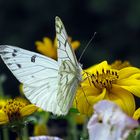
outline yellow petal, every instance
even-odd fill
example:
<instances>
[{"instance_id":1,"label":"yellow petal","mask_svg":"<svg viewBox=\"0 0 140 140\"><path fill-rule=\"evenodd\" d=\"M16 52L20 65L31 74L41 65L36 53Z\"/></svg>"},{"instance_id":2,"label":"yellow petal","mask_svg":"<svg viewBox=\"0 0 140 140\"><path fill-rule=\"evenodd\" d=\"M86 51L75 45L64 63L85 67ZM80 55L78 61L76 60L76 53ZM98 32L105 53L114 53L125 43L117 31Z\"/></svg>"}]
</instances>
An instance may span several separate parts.
<instances>
[{"instance_id":1,"label":"yellow petal","mask_svg":"<svg viewBox=\"0 0 140 140\"><path fill-rule=\"evenodd\" d=\"M92 66L85 70L88 72L93 74L97 72L98 71L100 75L102 73L102 69L107 70L105 69L110 69L110 67L107 62L108 61L104 61L100 63Z\"/></svg>"},{"instance_id":2,"label":"yellow petal","mask_svg":"<svg viewBox=\"0 0 140 140\"><path fill-rule=\"evenodd\" d=\"M6 103L6 100L2 98L0 98L0 108L1 110Z\"/></svg>"},{"instance_id":3,"label":"yellow petal","mask_svg":"<svg viewBox=\"0 0 140 140\"><path fill-rule=\"evenodd\" d=\"M44 46L44 43L40 41L36 41L35 44L37 46Z\"/></svg>"},{"instance_id":4,"label":"yellow petal","mask_svg":"<svg viewBox=\"0 0 140 140\"><path fill-rule=\"evenodd\" d=\"M128 86L134 85L137 86L135 85L139 86L140 84L140 80L130 78L126 78L126 79L119 80L117 81L117 85Z\"/></svg>"},{"instance_id":5,"label":"yellow petal","mask_svg":"<svg viewBox=\"0 0 140 140\"><path fill-rule=\"evenodd\" d=\"M45 55L54 59L58 58L57 57L57 52L55 51L57 51L55 47L54 48L53 43L50 38L45 37L44 39L43 37L43 42L37 41L35 43L37 47L37 50L41 53Z\"/></svg>"},{"instance_id":6,"label":"yellow petal","mask_svg":"<svg viewBox=\"0 0 140 140\"><path fill-rule=\"evenodd\" d=\"M37 50L41 53L45 55L46 55L47 51L47 47L44 45L45 44L39 41L36 41L35 44L37 46Z\"/></svg>"},{"instance_id":7,"label":"yellow petal","mask_svg":"<svg viewBox=\"0 0 140 140\"><path fill-rule=\"evenodd\" d=\"M76 97L77 102L76 106L77 108L81 114L91 115L93 111L93 105L104 98L106 93L106 89L105 88L102 92L96 88L88 85L82 85L83 90L81 89L78 90Z\"/></svg>"},{"instance_id":8,"label":"yellow petal","mask_svg":"<svg viewBox=\"0 0 140 140\"><path fill-rule=\"evenodd\" d=\"M88 100L91 105L93 105L99 101L104 99L104 98L106 94L107 93L106 88L104 88L101 93L95 96L91 95L93 96L88 96Z\"/></svg>"},{"instance_id":9,"label":"yellow petal","mask_svg":"<svg viewBox=\"0 0 140 140\"><path fill-rule=\"evenodd\" d=\"M133 95L128 91L122 88L117 85L113 85L113 86L109 94L108 95L109 100L114 102L120 106L128 115L132 116L135 110L135 101Z\"/></svg>"},{"instance_id":10,"label":"yellow petal","mask_svg":"<svg viewBox=\"0 0 140 140\"><path fill-rule=\"evenodd\" d=\"M134 112L133 119L138 120L140 117L140 108L139 108Z\"/></svg>"},{"instance_id":11,"label":"yellow petal","mask_svg":"<svg viewBox=\"0 0 140 140\"><path fill-rule=\"evenodd\" d=\"M121 87L134 94L135 96L140 97L140 81L136 79L126 78L128 79L119 80L118 79L117 84Z\"/></svg>"},{"instance_id":12,"label":"yellow petal","mask_svg":"<svg viewBox=\"0 0 140 140\"><path fill-rule=\"evenodd\" d=\"M44 124L39 124L39 123L35 125L34 128L34 135L37 136L43 135L47 135L48 131L46 124L42 123Z\"/></svg>"},{"instance_id":13,"label":"yellow petal","mask_svg":"<svg viewBox=\"0 0 140 140\"><path fill-rule=\"evenodd\" d=\"M22 117L30 115L35 112L38 108L34 105L32 104L30 104L24 107L20 110L20 113Z\"/></svg>"},{"instance_id":14,"label":"yellow petal","mask_svg":"<svg viewBox=\"0 0 140 140\"><path fill-rule=\"evenodd\" d=\"M9 121L7 114L4 114L6 113L1 110L0 111L0 125L3 124L10 122Z\"/></svg>"},{"instance_id":15,"label":"yellow petal","mask_svg":"<svg viewBox=\"0 0 140 140\"><path fill-rule=\"evenodd\" d=\"M54 48L57 49L57 38L55 36L54 43Z\"/></svg>"},{"instance_id":16,"label":"yellow petal","mask_svg":"<svg viewBox=\"0 0 140 140\"><path fill-rule=\"evenodd\" d=\"M45 38L44 36L43 41L46 47L51 46L52 48L53 45L52 40L50 38L46 37Z\"/></svg>"},{"instance_id":17,"label":"yellow petal","mask_svg":"<svg viewBox=\"0 0 140 140\"><path fill-rule=\"evenodd\" d=\"M134 94L135 96L140 97L140 87L136 86L120 86L123 88Z\"/></svg>"},{"instance_id":18,"label":"yellow petal","mask_svg":"<svg viewBox=\"0 0 140 140\"><path fill-rule=\"evenodd\" d=\"M74 118L77 124L81 125L82 123L83 125L87 117L85 115L81 114L74 114Z\"/></svg>"},{"instance_id":19,"label":"yellow petal","mask_svg":"<svg viewBox=\"0 0 140 140\"><path fill-rule=\"evenodd\" d=\"M78 41L73 41L71 44L72 48L75 50L80 46L80 42Z\"/></svg>"},{"instance_id":20,"label":"yellow petal","mask_svg":"<svg viewBox=\"0 0 140 140\"><path fill-rule=\"evenodd\" d=\"M24 95L23 88L23 84L20 84L19 86L19 90L22 95Z\"/></svg>"},{"instance_id":21,"label":"yellow petal","mask_svg":"<svg viewBox=\"0 0 140 140\"><path fill-rule=\"evenodd\" d=\"M80 98L82 99L79 98L77 99L76 99L75 103L76 107L81 114L86 114L87 116L89 112L93 112L92 111L90 107L87 102L87 100L86 102L84 98ZM83 105L82 103L83 101ZM80 102L79 103L79 101L80 101Z\"/></svg>"},{"instance_id":22,"label":"yellow petal","mask_svg":"<svg viewBox=\"0 0 140 140\"><path fill-rule=\"evenodd\" d=\"M119 74L119 79L127 78L132 75L138 73L140 73L140 70L138 68L134 67L128 67L124 68L120 70L119 69L118 76Z\"/></svg>"},{"instance_id":23,"label":"yellow petal","mask_svg":"<svg viewBox=\"0 0 140 140\"><path fill-rule=\"evenodd\" d=\"M139 79L140 81L140 73L137 73L132 75L128 78L136 79Z\"/></svg>"},{"instance_id":24,"label":"yellow petal","mask_svg":"<svg viewBox=\"0 0 140 140\"><path fill-rule=\"evenodd\" d=\"M131 65L129 61L126 61L122 62L121 60L118 60L114 61L111 65L112 70L113 69L117 69L118 70L122 69L126 67L130 67Z\"/></svg>"}]
</instances>

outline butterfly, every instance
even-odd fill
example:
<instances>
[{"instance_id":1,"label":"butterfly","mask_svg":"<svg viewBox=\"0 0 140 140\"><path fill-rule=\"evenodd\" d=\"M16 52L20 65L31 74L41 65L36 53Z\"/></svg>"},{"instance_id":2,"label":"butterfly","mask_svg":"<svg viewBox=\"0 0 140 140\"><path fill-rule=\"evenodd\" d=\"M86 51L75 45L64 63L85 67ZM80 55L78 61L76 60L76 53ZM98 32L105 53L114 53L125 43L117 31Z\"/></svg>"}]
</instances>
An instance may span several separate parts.
<instances>
[{"instance_id":1,"label":"butterfly","mask_svg":"<svg viewBox=\"0 0 140 140\"><path fill-rule=\"evenodd\" d=\"M66 32L65 28L60 18L56 16L55 20L56 34L58 47L57 50L58 57L58 61L53 60L53 59L43 55L23 49L17 47L6 45L0 45L0 54L2 59L7 66L16 78L22 83L23 83L23 88L25 95L31 102L32 103L41 108L44 110L51 112L54 114L59 115L66 115L72 105L76 92L77 89L79 85L82 80L82 74L81 76L82 69L76 58L75 54L68 40L68 36Z\"/></svg>"}]
</instances>

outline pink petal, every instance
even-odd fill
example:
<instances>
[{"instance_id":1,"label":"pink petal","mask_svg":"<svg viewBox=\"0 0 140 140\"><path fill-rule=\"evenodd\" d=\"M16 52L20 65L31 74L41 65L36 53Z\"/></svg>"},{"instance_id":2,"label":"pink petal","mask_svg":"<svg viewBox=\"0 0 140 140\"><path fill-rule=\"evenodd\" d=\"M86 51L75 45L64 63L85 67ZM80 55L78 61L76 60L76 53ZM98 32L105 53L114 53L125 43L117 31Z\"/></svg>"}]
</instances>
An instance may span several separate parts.
<instances>
[{"instance_id":1,"label":"pink petal","mask_svg":"<svg viewBox=\"0 0 140 140\"><path fill-rule=\"evenodd\" d=\"M30 140L64 140L62 139L57 137L45 136L36 136L34 137L30 137Z\"/></svg>"},{"instance_id":2,"label":"pink petal","mask_svg":"<svg viewBox=\"0 0 140 140\"><path fill-rule=\"evenodd\" d=\"M118 139L121 140L127 138L127 137L132 129L136 127L138 127L138 122L127 116L117 105L112 102L105 100L103 100L99 102L94 106L94 113L92 117L90 119L87 127L89 132L89 136L90 140L110 140L108 139L114 140Z\"/></svg>"}]
</instances>

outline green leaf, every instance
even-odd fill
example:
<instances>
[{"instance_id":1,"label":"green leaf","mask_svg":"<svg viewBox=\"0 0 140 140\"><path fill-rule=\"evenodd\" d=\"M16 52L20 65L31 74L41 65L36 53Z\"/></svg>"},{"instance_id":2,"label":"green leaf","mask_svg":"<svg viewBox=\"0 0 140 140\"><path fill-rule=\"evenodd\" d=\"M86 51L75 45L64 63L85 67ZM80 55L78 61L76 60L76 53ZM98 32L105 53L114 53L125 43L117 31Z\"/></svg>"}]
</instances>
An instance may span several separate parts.
<instances>
[{"instance_id":1,"label":"green leaf","mask_svg":"<svg viewBox=\"0 0 140 140\"><path fill-rule=\"evenodd\" d=\"M140 127L136 129L135 131L136 135L135 133L136 140L140 140Z\"/></svg>"},{"instance_id":2,"label":"green leaf","mask_svg":"<svg viewBox=\"0 0 140 140\"><path fill-rule=\"evenodd\" d=\"M127 139L128 140L136 140L135 137L136 136L132 133L130 133Z\"/></svg>"},{"instance_id":3,"label":"green leaf","mask_svg":"<svg viewBox=\"0 0 140 140\"><path fill-rule=\"evenodd\" d=\"M71 112L75 113L79 113L79 111L75 108L71 108L70 111Z\"/></svg>"},{"instance_id":4,"label":"green leaf","mask_svg":"<svg viewBox=\"0 0 140 140\"><path fill-rule=\"evenodd\" d=\"M138 128L133 130L129 135L127 139L128 140L140 140L140 127Z\"/></svg>"}]
</instances>

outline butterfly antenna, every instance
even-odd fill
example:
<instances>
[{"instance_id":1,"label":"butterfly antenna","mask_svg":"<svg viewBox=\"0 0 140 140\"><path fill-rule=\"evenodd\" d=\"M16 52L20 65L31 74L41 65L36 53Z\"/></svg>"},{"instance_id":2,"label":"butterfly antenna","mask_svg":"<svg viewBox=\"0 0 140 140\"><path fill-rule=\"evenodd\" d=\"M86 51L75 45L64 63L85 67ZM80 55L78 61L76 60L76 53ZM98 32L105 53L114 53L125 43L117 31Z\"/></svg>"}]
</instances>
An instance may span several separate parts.
<instances>
[{"instance_id":1,"label":"butterfly antenna","mask_svg":"<svg viewBox=\"0 0 140 140\"><path fill-rule=\"evenodd\" d=\"M89 46L89 45L95 37L95 36L97 32L94 32L94 34L87 44L83 51L82 52L82 53L79 58L78 62L80 62L81 59L86 50Z\"/></svg>"}]
</instances>

